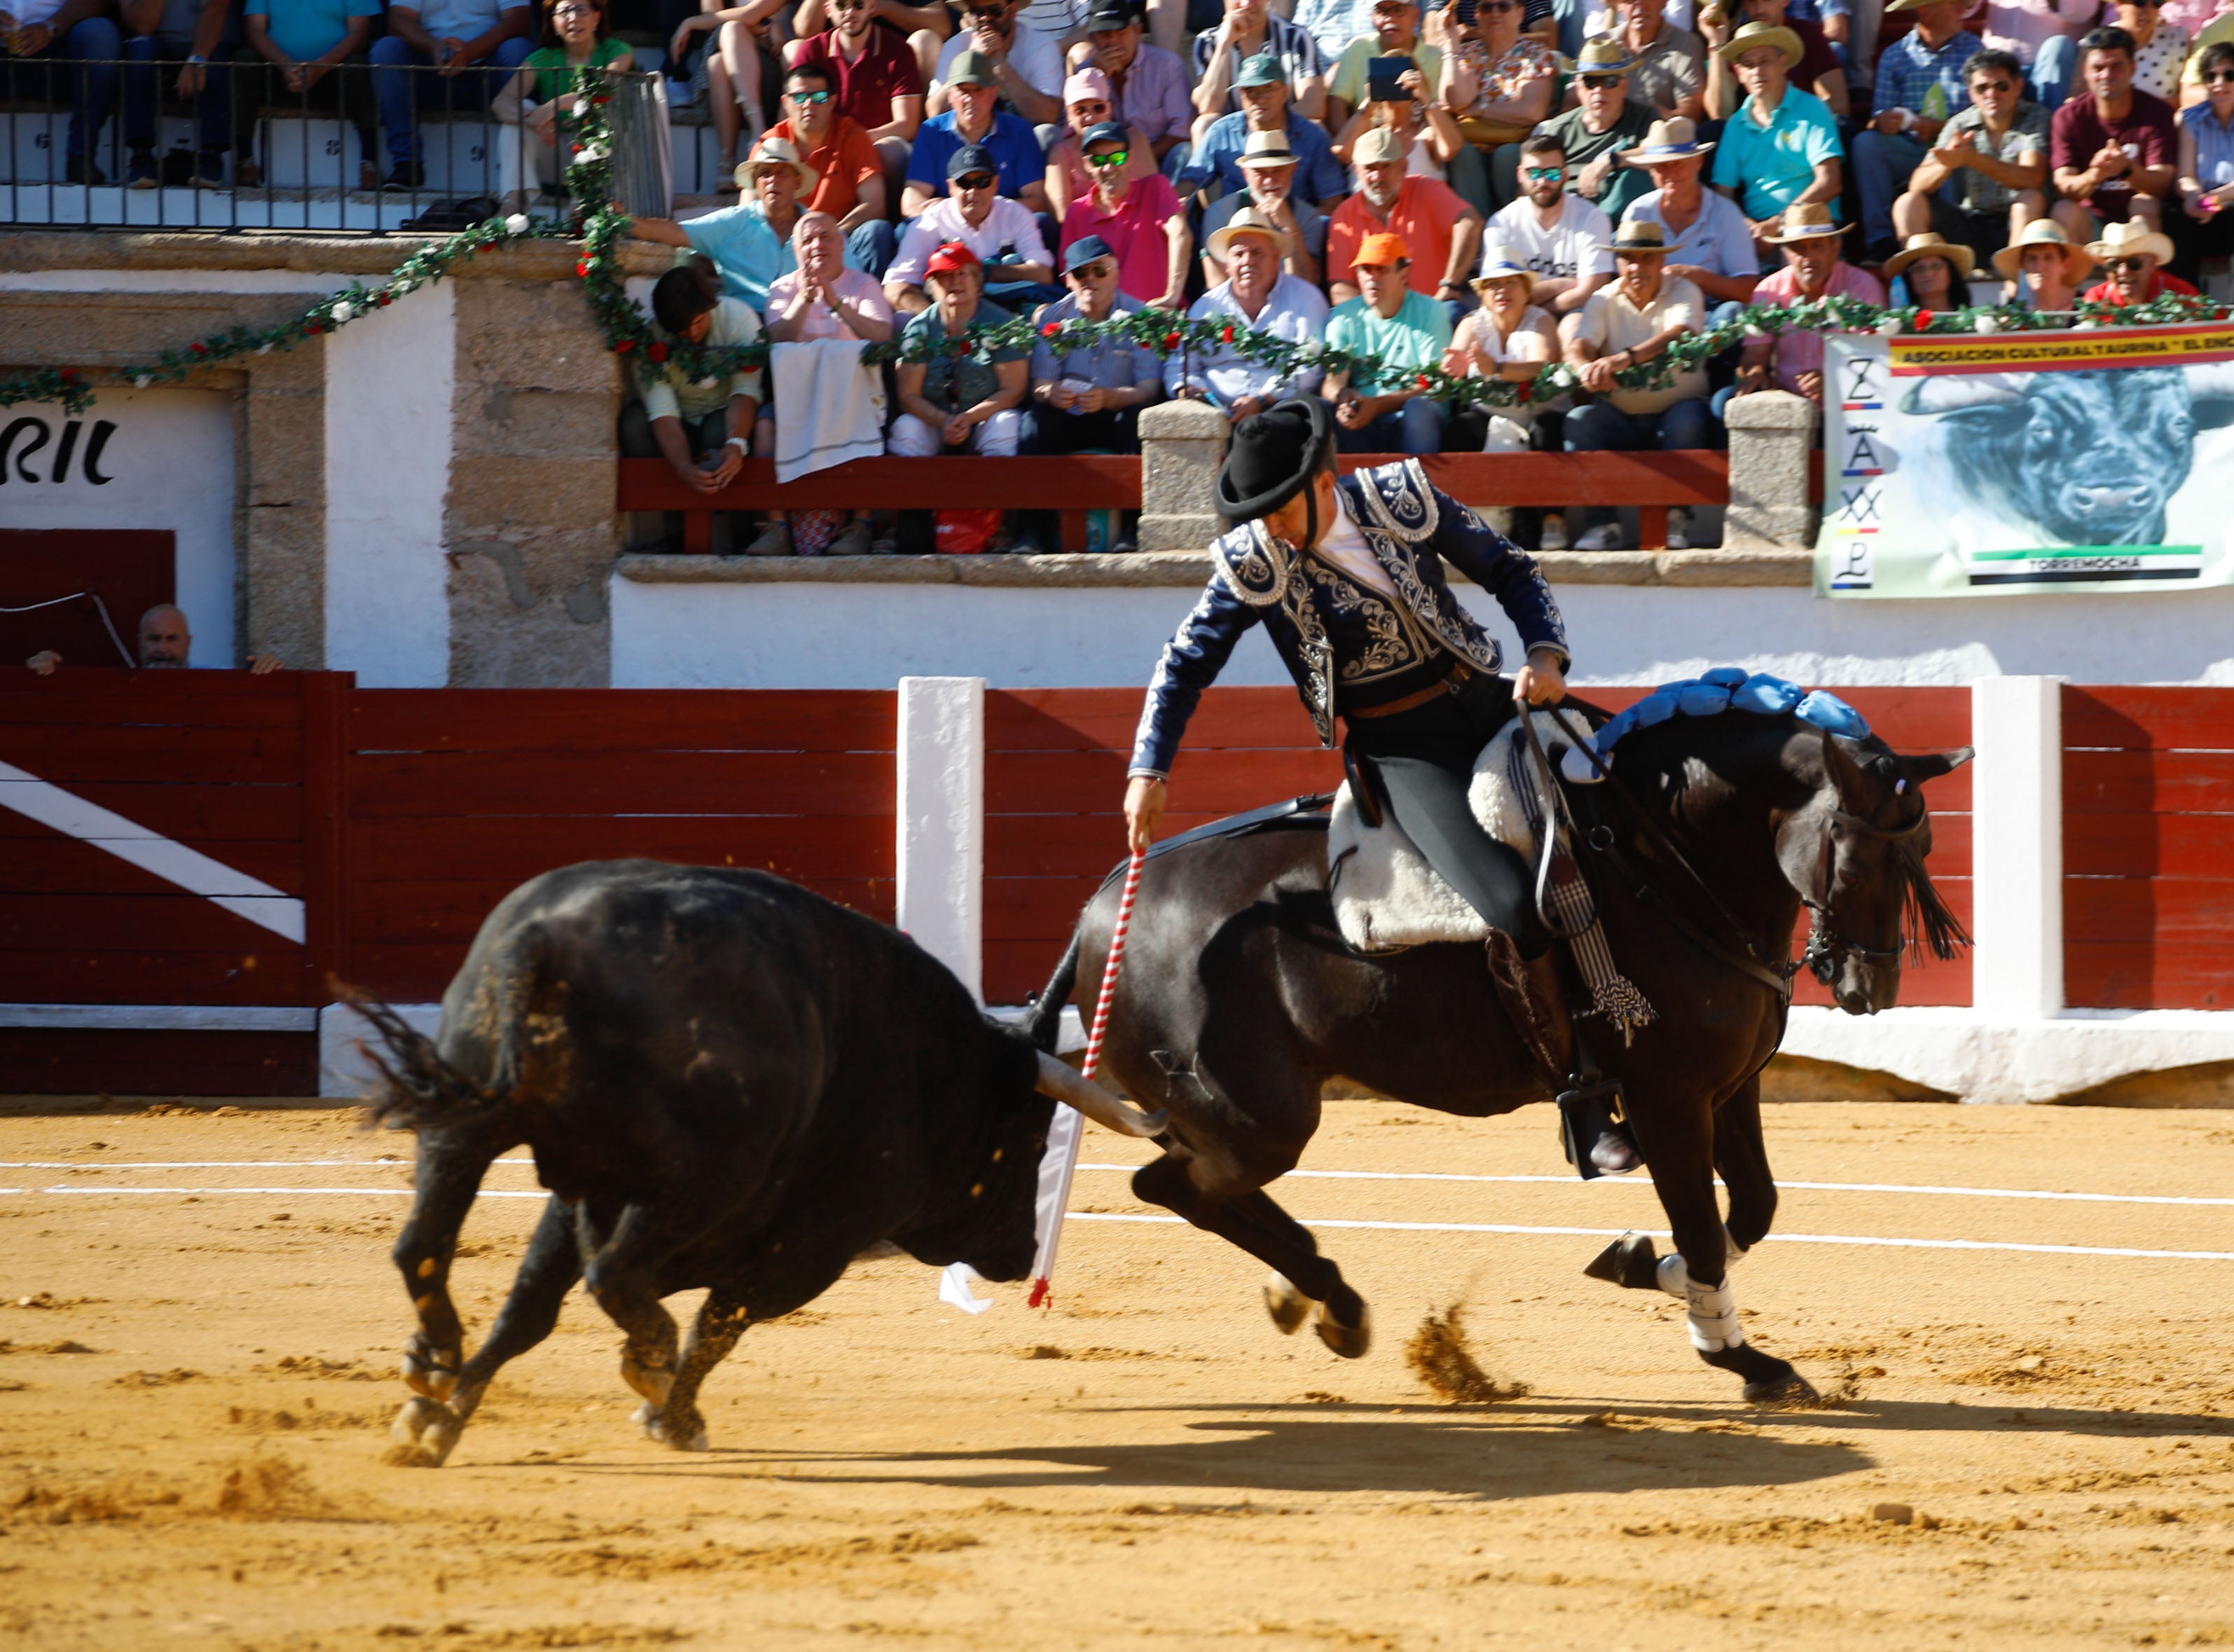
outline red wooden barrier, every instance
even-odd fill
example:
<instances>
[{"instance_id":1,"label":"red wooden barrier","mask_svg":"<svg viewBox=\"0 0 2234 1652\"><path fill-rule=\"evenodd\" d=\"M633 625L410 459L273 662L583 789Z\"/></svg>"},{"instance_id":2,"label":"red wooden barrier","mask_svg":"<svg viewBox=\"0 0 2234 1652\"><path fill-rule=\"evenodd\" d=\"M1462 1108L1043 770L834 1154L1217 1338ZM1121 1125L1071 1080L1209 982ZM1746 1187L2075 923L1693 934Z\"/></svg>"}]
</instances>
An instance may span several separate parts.
<instances>
[{"instance_id":1,"label":"red wooden barrier","mask_svg":"<svg viewBox=\"0 0 2234 1652\"><path fill-rule=\"evenodd\" d=\"M2072 1006L2109 1009L2234 1007L2234 959L2226 950L2230 911L2234 913L2234 871L2224 849L2234 818L2234 689L2067 687L2063 690L2066 998Z\"/></svg>"},{"instance_id":2,"label":"red wooden barrier","mask_svg":"<svg viewBox=\"0 0 2234 1652\"><path fill-rule=\"evenodd\" d=\"M347 968L349 977L401 1001L439 998L487 911L511 887L539 872L579 860L636 856L694 863L767 867L886 922L893 914L895 695L883 691L378 690L356 693L349 725Z\"/></svg>"}]
</instances>

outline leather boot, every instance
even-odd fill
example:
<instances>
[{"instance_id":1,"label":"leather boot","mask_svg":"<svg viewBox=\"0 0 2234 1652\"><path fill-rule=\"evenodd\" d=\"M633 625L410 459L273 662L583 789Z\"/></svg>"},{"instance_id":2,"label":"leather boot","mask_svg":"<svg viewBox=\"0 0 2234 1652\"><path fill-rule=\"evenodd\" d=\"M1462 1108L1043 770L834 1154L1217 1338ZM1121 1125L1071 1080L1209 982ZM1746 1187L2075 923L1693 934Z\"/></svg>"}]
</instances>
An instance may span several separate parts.
<instances>
[{"instance_id":1,"label":"leather boot","mask_svg":"<svg viewBox=\"0 0 2234 1652\"><path fill-rule=\"evenodd\" d=\"M1491 930L1485 944L1488 968L1500 1002L1516 1031L1538 1065L1552 1096L1567 1087L1573 1061L1573 1026L1552 950L1532 960L1524 959L1515 941L1501 930Z\"/></svg>"}]
</instances>

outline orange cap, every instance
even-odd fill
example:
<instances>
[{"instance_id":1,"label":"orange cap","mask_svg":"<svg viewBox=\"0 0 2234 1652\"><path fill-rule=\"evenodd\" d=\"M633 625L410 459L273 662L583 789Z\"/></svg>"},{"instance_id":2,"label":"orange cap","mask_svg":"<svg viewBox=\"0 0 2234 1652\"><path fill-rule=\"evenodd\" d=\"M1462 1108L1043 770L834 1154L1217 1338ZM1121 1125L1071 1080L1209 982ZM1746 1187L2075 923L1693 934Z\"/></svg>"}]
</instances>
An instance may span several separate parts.
<instances>
[{"instance_id":1,"label":"orange cap","mask_svg":"<svg viewBox=\"0 0 2234 1652\"><path fill-rule=\"evenodd\" d=\"M1353 261L1359 265L1391 266L1409 261L1408 246L1401 236L1392 232L1378 232L1365 237Z\"/></svg>"}]
</instances>

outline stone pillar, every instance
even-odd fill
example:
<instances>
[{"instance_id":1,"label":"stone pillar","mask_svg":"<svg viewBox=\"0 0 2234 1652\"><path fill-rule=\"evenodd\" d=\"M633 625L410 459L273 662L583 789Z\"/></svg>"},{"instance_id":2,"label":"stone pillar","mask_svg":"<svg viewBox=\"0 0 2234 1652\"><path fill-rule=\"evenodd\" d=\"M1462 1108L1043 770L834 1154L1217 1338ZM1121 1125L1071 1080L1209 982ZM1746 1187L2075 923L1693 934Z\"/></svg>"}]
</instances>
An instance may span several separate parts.
<instances>
[{"instance_id":1,"label":"stone pillar","mask_svg":"<svg viewBox=\"0 0 2234 1652\"><path fill-rule=\"evenodd\" d=\"M982 1002L982 923L984 838L985 680L980 677L906 677L898 682L895 924L948 967Z\"/></svg>"},{"instance_id":2,"label":"stone pillar","mask_svg":"<svg viewBox=\"0 0 2234 1652\"><path fill-rule=\"evenodd\" d=\"M1973 784L1974 1005L1983 1019L2027 1022L2060 1015L2064 1009L2061 679L2046 676L1987 676L1972 685L1972 737L1976 751Z\"/></svg>"},{"instance_id":3,"label":"stone pillar","mask_svg":"<svg viewBox=\"0 0 2234 1652\"><path fill-rule=\"evenodd\" d=\"M1144 408L1137 421L1141 446L1142 509L1138 543L1143 552L1199 551L1207 547L1227 526L1215 511L1213 488L1226 448L1230 423L1225 415L1205 402L1172 399Z\"/></svg>"},{"instance_id":4,"label":"stone pillar","mask_svg":"<svg viewBox=\"0 0 2234 1652\"><path fill-rule=\"evenodd\" d=\"M1810 549L1813 545L1818 513L1809 498L1809 456L1813 448L1821 413L1814 402L1785 391L1768 390L1732 398L1724 415L1729 445L1729 500L1722 542L1724 549Z\"/></svg>"}]
</instances>

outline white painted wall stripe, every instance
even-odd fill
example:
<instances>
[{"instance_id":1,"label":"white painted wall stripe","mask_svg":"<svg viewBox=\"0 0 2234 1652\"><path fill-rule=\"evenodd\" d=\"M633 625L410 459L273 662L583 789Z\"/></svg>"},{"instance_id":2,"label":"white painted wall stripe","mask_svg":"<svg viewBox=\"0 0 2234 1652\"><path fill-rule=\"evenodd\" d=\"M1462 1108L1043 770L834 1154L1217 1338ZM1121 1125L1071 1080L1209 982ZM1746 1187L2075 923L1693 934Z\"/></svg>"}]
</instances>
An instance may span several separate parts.
<instances>
[{"instance_id":1,"label":"white painted wall stripe","mask_svg":"<svg viewBox=\"0 0 2234 1652\"><path fill-rule=\"evenodd\" d=\"M105 1030L186 1030L316 1032L318 1011L310 1007L0 1003L0 1027Z\"/></svg>"},{"instance_id":2,"label":"white painted wall stripe","mask_svg":"<svg viewBox=\"0 0 2234 1652\"><path fill-rule=\"evenodd\" d=\"M112 854L299 944L306 939L304 903L249 875L5 762L0 762L0 805Z\"/></svg>"}]
</instances>

